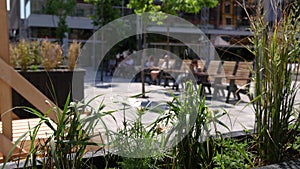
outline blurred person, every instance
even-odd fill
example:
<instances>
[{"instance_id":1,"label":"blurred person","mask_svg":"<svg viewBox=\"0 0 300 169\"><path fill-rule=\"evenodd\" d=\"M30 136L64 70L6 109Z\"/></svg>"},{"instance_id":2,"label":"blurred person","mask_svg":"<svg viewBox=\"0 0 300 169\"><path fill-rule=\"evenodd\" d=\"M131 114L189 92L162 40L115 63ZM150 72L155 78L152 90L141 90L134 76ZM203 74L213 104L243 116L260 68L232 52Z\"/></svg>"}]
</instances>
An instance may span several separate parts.
<instances>
[{"instance_id":1,"label":"blurred person","mask_svg":"<svg viewBox=\"0 0 300 169\"><path fill-rule=\"evenodd\" d=\"M195 77L198 79L198 77L201 73L203 70L203 68L198 65L198 61L197 59L193 59L190 65L189 64L189 68L191 72L194 76ZM173 90L175 87L178 92L179 89L179 84L181 83L182 79L188 76L188 74L186 73L183 73L179 74L177 78L173 87Z\"/></svg>"},{"instance_id":2,"label":"blurred person","mask_svg":"<svg viewBox=\"0 0 300 169\"><path fill-rule=\"evenodd\" d=\"M153 65L155 64L154 60L154 56L152 55L151 54L148 58L147 62L145 64L145 69L150 68L150 69L156 66Z\"/></svg>"},{"instance_id":3,"label":"blurred person","mask_svg":"<svg viewBox=\"0 0 300 169\"><path fill-rule=\"evenodd\" d=\"M130 67L134 66L134 58L133 60L132 55L129 55L125 58L124 59L120 64L120 67Z\"/></svg>"},{"instance_id":4,"label":"blurred person","mask_svg":"<svg viewBox=\"0 0 300 169\"><path fill-rule=\"evenodd\" d=\"M124 60L119 64L119 68L120 67L122 71L120 73L126 77L131 77L133 72L134 72L134 60L132 56L133 55L128 55L128 56L124 58Z\"/></svg>"},{"instance_id":5,"label":"blurred person","mask_svg":"<svg viewBox=\"0 0 300 169\"><path fill-rule=\"evenodd\" d=\"M164 61L161 66L157 65L160 66L155 69L157 70L153 70L149 73L151 73L151 76L152 84L156 84L156 81L158 77L161 72L161 70L165 69L169 69L171 65L169 63L169 57L170 56L166 55L164 57Z\"/></svg>"}]
</instances>

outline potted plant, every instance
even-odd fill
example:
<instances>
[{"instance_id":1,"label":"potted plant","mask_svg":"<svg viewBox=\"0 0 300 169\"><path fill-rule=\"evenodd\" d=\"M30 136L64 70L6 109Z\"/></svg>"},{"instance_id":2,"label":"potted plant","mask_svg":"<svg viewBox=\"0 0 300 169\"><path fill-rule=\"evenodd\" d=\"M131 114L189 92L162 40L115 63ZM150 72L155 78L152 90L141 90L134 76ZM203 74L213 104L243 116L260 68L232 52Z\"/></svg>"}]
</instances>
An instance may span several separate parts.
<instances>
[{"instance_id":1,"label":"potted plant","mask_svg":"<svg viewBox=\"0 0 300 169\"><path fill-rule=\"evenodd\" d=\"M70 91L72 100L79 100L83 99L84 95L83 87L84 81L85 69L75 68L76 62L80 51L80 43L74 42L70 45L70 49L68 55L69 60L69 65L62 64L63 62L62 47L58 43L54 43L44 39L41 43L34 41L30 42L22 40L17 44L12 44L10 47L11 62L12 64L18 72L44 94L61 108L62 108ZM16 92L13 90L13 107L18 106L32 106L29 102ZM26 113L23 110L17 109L13 111L21 118L33 117L30 114Z\"/></svg>"}]
</instances>

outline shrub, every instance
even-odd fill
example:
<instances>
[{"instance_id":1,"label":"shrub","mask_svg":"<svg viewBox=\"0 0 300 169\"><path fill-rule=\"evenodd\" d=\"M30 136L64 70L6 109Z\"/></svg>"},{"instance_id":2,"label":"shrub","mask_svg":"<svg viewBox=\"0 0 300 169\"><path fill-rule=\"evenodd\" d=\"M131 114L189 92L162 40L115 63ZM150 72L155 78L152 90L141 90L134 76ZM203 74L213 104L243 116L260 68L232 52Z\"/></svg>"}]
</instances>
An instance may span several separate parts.
<instances>
[{"instance_id":1,"label":"shrub","mask_svg":"<svg viewBox=\"0 0 300 169\"><path fill-rule=\"evenodd\" d=\"M255 110L256 122L255 132L258 134L256 139L258 148L258 153L263 162L267 164L279 162L284 159L289 143L293 142L299 128L300 122L299 116L295 113L294 108L295 97L299 87L292 80L292 73L291 66L287 65L295 60L295 56L299 57L299 35L300 31L299 16L294 15L298 8L287 8L280 13L275 13L275 17L279 19L272 22L266 21L264 15L261 13L263 1L258 1L257 16L255 17L251 17L251 28L254 34L253 38L251 38L253 45L253 49L250 49L255 56L255 66L256 68L254 72L255 81L254 92L255 94L252 101ZM280 9L274 3L272 8L276 9L275 11Z\"/></svg>"},{"instance_id":2,"label":"shrub","mask_svg":"<svg viewBox=\"0 0 300 169\"><path fill-rule=\"evenodd\" d=\"M17 67L21 67L22 72L23 71L27 70L28 67L32 64L34 60L34 56L32 54L31 50L31 46L30 42L26 41L23 38L18 44L10 45L10 51L11 63L12 65Z\"/></svg>"}]
</instances>

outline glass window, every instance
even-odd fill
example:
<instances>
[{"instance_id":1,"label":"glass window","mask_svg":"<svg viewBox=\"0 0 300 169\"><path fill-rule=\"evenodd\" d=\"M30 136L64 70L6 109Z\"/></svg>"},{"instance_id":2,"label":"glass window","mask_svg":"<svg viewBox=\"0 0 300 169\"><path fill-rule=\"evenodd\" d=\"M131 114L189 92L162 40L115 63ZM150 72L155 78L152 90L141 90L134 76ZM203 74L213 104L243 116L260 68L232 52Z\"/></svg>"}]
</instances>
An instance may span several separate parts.
<instances>
[{"instance_id":1,"label":"glass window","mask_svg":"<svg viewBox=\"0 0 300 169\"><path fill-rule=\"evenodd\" d=\"M41 0L31 0L31 12L36 14L40 14L43 13L43 8L45 5L45 1Z\"/></svg>"},{"instance_id":2,"label":"glass window","mask_svg":"<svg viewBox=\"0 0 300 169\"><path fill-rule=\"evenodd\" d=\"M76 14L76 16L84 16L84 9L77 9Z\"/></svg>"},{"instance_id":3,"label":"glass window","mask_svg":"<svg viewBox=\"0 0 300 169\"><path fill-rule=\"evenodd\" d=\"M231 18L226 18L226 25L231 25L232 23L231 22Z\"/></svg>"},{"instance_id":4,"label":"glass window","mask_svg":"<svg viewBox=\"0 0 300 169\"><path fill-rule=\"evenodd\" d=\"M229 3L225 3L225 12L226 14L230 14L231 10L231 4Z\"/></svg>"}]
</instances>

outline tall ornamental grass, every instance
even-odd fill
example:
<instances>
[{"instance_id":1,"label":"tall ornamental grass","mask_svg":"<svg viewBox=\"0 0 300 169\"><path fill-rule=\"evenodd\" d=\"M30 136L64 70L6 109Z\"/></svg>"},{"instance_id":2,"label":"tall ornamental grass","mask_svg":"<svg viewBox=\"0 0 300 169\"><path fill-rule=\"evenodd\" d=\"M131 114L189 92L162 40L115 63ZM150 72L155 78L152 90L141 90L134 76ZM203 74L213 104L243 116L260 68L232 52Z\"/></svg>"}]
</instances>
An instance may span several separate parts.
<instances>
[{"instance_id":1,"label":"tall ornamental grass","mask_svg":"<svg viewBox=\"0 0 300 169\"><path fill-rule=\"evenodd\" d=\"M172 101L167 103L170 107L170 111L166 112L167 113L156 121L166 126L171 125L170 133L176 132L174 140L179 142L171 149L171 161L166 163L165 168L180 168L184 169L197 168L213 168L213 158L216 154L217 150L217 143L215 138L220 138L222 134L218 131L218 127L223 127L229 130L229 129L224 123L219 120L222 116L226 115L226 112L219 113L211 110L205 104L206 99L202 92L203 90L201 85L198 90L195 90L192 82L187 82L186 84L187 88L182 97L183 98L174 97Z\"/></svg>"},{"instance_id":2,"label":"tall ornamental grass","mask_svg":"<svg viewBox=\"0 0 300 169\"><path fill-rule=\"evenodd\" d=\"M54 168L61 169L94 168L97 162L93 161L94 151L91 151L89 158L86 157L88 148L91 148L98 151L102 149L103 144L94 142L93 140L98 137L102 137L101 134L96 133L95 128L98 123L104 124L105 129L107 129L102 118L107 115L109 115L113 112L103 112L104 105L100 104L98 108L94 108L90 106L90 103L98 97L95 97L86 103L83 104L79 102L70 102L70 94L67 98L64 108L61 110L52 105L48 112L44 114L32 108L26 107L17 107L25 110L29 113L36 115L40 120L38 124L27 131L16 141L15 145L16 147L19 143L23 146L22 141L30 139L27 156L25 158L13 159L17 161L16 166L22 168ZM48 133L46 138L39 138L38 132L40 131L42 125L46 125L49 129ZM13 148L3 163L2 169L6 167L8 161L12 158ZM53 111L57 114L57 121L48 118L47 114ZM85 116L86 110L90 110L91 115Z\"/></svg>"},{"instance_id":3,"label":"tall ornamental grass","mask_svg":"<svg viewBox=\"0 0 300 169\"><path fill-rule=\"evenodd\" d=\"M298 134L299 126L299 117L294 108L295 99L296 93L299 88L292 78L294 76L291 64L296 64L299 59L299 37L300 33L299 16L294 15L298 8L291 5L284 9L280 9L279 6L275 6L275 1L270 2L275 10L278 9L275 15L276 20L272 22L266 20L265 11L261 12L264 1L259 1L255 17L250 17L251 21L251 29L254 35L251 40L254 48L250 49L255 56L255 66L254 75L255 79L254 94L252 102L255 110L256 122L255 131L257 135L257 142L258 154L261 160L262 164L268 164L280 162L286 157L289 149L288 145L294 142L294 138ZM296 73L298 75L298 64Z\"/></svg>"}]
</instances>

